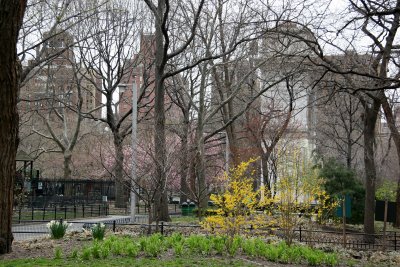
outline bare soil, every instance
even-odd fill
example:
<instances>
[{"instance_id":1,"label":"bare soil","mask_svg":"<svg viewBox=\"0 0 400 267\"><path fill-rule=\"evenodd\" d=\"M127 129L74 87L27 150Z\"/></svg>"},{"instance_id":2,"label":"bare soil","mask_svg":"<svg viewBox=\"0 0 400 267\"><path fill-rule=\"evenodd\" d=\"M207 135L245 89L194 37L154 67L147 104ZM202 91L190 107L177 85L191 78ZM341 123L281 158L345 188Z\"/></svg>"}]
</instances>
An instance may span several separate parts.
<instances>
[{"instance_id":1,"label":"bare soil","mask_svg":"<svg viewBox=\"0 0 400 267\"><path fill-rule=\"evenodd\" d=\"M55 249L60 248L64 255L70 255L73 250L79 250L86 245L89 245L92 239L83 233L77 234L68 234L64 239L54 240L49 237L37 239L33 239L28 241L17 241L13 242L12 251L10 254L0 255L0 260L7 259L19 259L42 258L53 258Z\"/></svg>"}]
</instances>

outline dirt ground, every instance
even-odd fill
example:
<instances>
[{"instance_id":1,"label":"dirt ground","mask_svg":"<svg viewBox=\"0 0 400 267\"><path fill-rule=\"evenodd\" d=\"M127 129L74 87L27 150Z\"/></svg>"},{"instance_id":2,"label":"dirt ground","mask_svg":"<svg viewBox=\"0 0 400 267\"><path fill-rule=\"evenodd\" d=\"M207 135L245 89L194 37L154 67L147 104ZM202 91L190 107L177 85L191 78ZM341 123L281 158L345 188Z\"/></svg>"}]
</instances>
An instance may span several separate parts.
<instances>
[{"instance_id":1,"label":"dirt ground","mask_svg":"<svg viewBox=\"0 0 400 267\"><path fill-rule=\"evenodd\" d=\"M64 255L70 255L74 249L79 249L91 243L91 238L86 236L85 234L68 234L64 239L54 240L49 237L37 239L33 239L28 241L17 241L13 242L12 248L12 252L4 255L0 255L0 260L7 259L20 259L25 258L25 259L42 257L47 258L54 258L54 251L56 248L60 248Z\"/></svg>"}]
</instances>

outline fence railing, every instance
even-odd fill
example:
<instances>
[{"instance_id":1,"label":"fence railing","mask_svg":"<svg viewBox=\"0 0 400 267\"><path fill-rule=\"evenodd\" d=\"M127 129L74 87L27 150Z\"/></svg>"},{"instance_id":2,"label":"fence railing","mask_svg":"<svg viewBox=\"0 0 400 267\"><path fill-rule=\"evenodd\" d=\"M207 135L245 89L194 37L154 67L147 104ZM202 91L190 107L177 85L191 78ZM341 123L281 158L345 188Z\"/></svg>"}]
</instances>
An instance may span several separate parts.
<instances>
[{"instance_id":1,"label":"fence railing","mask_svg":"<svg viewBox=\"0 0 400 267\"><path fill-rule=\"evenodd\" d=\"M13 214L13 223L20 223L25 221L50 220L56 220L61 218L66 219L71 219L91 217L98 216L105 216L109 215L109 206L106 204L99 204L89 205L81 204L83 205L61 206L56 206L50 207L36 208L32 206L30 208L26 208L14 209Z\"/></svg>"},{"instance_id":2,"label":"fence railing","mask_svg":"<svg viewBox=\"0 0 400 267\"><path fill-rule=\"evenodd\" d=\"M343 232L336 231L332 231L312 230L301 228L295 230L296 235L296 239L302 242L310 245L317 244L324 244L328 245L332 244L337 245L341 245L347 248L359 250L392 250L396 251L400 249L400 234L395 231L390 231L386 232L386 237L382 233L372 234L374 235L356 232L346 233L344 237Z\"/></svg>"}]
</instances>

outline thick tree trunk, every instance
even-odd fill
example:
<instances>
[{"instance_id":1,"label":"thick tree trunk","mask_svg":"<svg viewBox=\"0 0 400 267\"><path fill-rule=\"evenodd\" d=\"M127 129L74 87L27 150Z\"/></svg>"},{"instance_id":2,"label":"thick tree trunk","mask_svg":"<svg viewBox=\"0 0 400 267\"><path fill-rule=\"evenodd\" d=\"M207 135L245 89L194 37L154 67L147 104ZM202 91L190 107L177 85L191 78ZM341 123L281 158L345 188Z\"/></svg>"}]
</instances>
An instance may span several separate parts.
<instances>
[{"instance_id":1,"label":"thick tree trunk","mask_svg":"<svg viewBox=\"0 0 400 267\"><path fill-rule=\"evenodd\" d=\"M199 109L197 126L196 133L196 146L197 150L195 159L196 161L195 168L196 166L197 189L196 196L197 194L199 209L204 211L207 207L208 201L208 194L206 185L205 174L205 159L204 137L203 139L204 131L205 102L206 76L202 75L199 96ZM206 72L206 64L202 69L203 74Z\"/></svg>"},{"instance_id":2,"label":"thick tree trunk","mask_svg":"<svg viewBox=\"0 0 400 267\"><path fill-rule=\"evenodd\" d=\"M364 111L365 109L364 118L364 153L365 175L365 203L364 226L364 232L367 234L374 234L374 220L375 200L376 178L376 171L374 150L375 136L375 128L378 116L380 105L379 101L374 100L372 104L366 103L364 105Z\"/></svg>"},{"instance_id":3,"label":"thick tree trunk","mask_svg":"<svg viewBox=\"0 0 400 267\"><path fill-rule=\"evenodd\" d=\"M63 179L65 180L69 180L71 179L71 175L72 171L71 168L72 156L72 152L70 151L65 151L64 154L64 175Z\"/></svg>"},{"instance_id":4,"label":"thick tree trunk","mask_svg":"<svg viewBox=\"0 0 400 267\"><path fill-rule=\"evenodd\" d=\"M166 188L166 148L165 125L165 99L164 72L167 59L166 56L166 51L164 51L164 38L162 30L163 28L163 21L165 14L166 4L164 0L159 0L157 8L157 13L158 17L155 18L155 82L154 117L155 115L154 124L154 138L156 167L155 174L156 183L154 205L154 219L156 222L161 221L171 221L168 212L168 200Z\"/></svg>"},{"instance_id":5,"label":"thick tree trunk","mask_svg":"<svg viewBox=\"0 0 400 267\"><path fill-rule=\"evenodd\" d=\"M17 101L19 85L19 79L20 67L17 59L16 48L18 33L21 25L26 3L24 0L17 1L7 0L2 0L0 3L0 48L0 97L0 179L0 254L8 253L12 250L11 246L13 240L12 227L13 194L15 171L15 160L18 144L18 122Z\"/></svg>"}]
</instances>

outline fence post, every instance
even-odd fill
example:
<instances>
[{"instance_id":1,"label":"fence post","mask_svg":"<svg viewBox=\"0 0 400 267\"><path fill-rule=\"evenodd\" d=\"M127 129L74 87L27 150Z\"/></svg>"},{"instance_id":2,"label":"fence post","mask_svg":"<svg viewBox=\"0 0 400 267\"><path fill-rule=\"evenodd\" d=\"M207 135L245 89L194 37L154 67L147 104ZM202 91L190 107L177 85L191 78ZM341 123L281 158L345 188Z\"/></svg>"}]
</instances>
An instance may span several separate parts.
<instances>
[{"instance_id":1,"label":"fence post","mask_svg":"<svg viewBox=\"0 0 400 267\"><path fill-rule=\"evenodd\" d=\"M54 220L57 220L57 205L55 205L54 208Z\"/></svg>"},{"instance_id":2,"label":"fence post","mask_svg":"<svg viewBox=\"0 0 400 267\"><path fill-rule=\"evenodd\" d=\"M92 218L93 216L93 205L90 205L91 215Z\"/></svg>"},{"instance_id":3,"label":"fence post","mask_svg":"<svg viewBox=\"0 0 400 267\"><path fill-rule=\"evenodd\" d=\"M113 223L113 232L117 231L116 230L116 220L114 220Z\"/></svg>"},{"instance_id":4,"label":"fence post","mask_svg":"<svg viewBox=\"0 0 400 267\"><path fill-rule=\"evenodd\" d=\"M302 228L300 225L299 230L299 242L302 242Z\"/></svg>"},{"instance_id":5,"label":"fence post","mask_svg":"<svg viewBox=\"0 0 400 267\"><path fill-rule=\"evenodd\" d=\"M82 217L84 218L85 217L85 213L84 202L82 205Z\"/></svg>"},{"instance_id":6,"label":"fence post","mask_svg":"<svg viewBox=\"0 0 400 267\"><path fill-rule=\"evenodd\" d=\"M140 206L138 202L137 207L137 214L141 213L140 212Z\"/></svg>"},{"instance_id":7,"label":"fence post","mask_svg":"<svg viewBox=\"0 0 400 267\"><path fill-rule=\"evenodd\" d=\"M19 210L18 218L18 222L21 223L21 207Z\"/></svg>"},{"instance_id":8,"label":"fence post","mask_svg":"<svg viewBox=\"0 0 400 267\"><path fill-rule=\"evenodd\" d=\"M64 206L64 219L67 219L67 206Z\"/></svg>"},{"instance_id":9,"label":"fence post","mask_svg":"<svg viewBox=\"0 0 400 267\"><path fill-rule=\"evenodd\" d=\"M74 203L74 218L76 218L76 205Z\"/></svg>"},{"instance_id":10,"label":"fence post","mask_svg":"<svg viewBox=\"0 0 400 267\"><path fill-rule=\"evenodd\" d=\"M165 222L161 221L161 234L164 235L164 223Z\"/></svg>"},{"instance_id":11,"label":"fence post","mask_svg":"<svg viewBox=\"0 0 400 267\"><path fill-rule=\"evenodd\" d=\"M45 213L46 209L44 205L43 210L42 220L45 220Z\"/></svg>"},{"instance_id":12,"label":"fence post","mask_svg":"<svg viewBox=\"0 0 400 267\"><path fill-rule=\"evenodd\" d=\"M101 204L99 204L99 215L98 215L100 218L101 214Z\"/></svg>"},{"instance_id":13,"label":"fence post","mask_svg":"<svg viewBox=\"0 0 400 267\"><path fill-rule=\"evenodd\" d=\"M34 208L32 204L31 217L33 221L34 219Z\"/></svg>"},{"instance_id":14,"label":"fence post","mask_svg":"<svg viewBox=\"0 0 400 267\"><path fill-rule=\"evenodd\" d=\"M396 252L397 249L397 239L396 230L394 233L394 246Z\"/></svg>"}]
</instances>

